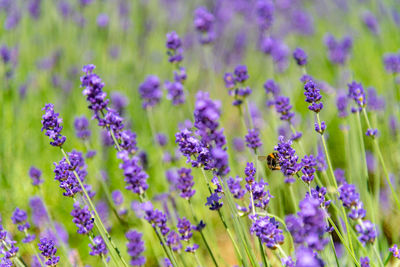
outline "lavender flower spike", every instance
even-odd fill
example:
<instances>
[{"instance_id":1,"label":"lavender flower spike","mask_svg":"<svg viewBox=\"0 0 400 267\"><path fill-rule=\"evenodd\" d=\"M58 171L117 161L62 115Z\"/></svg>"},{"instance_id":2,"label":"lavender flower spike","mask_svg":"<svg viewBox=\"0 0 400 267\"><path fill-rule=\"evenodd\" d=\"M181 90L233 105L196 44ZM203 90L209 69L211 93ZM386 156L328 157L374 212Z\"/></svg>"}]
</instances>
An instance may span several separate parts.
<instances>
[{"instance_id":1,"label":"lavender flower spike","mask_svg":"<svg viewBox=\"0 0 400 267\"><path fill-rule=\"evenodd\" d=\"M56 266L58 263L60 259L60 257L55 255L57 251L54 241L46 238L42 238L41 240L40 238L40 242L38 245L39 250L41 251L41 255L46 258L46 260L45 264L48 266Z\"/></svg>"},{"instance_id":2,"label":"lavender flower spike","mask_svg":"<svg viewBox=\"0 0 400 267\"><path fill-rule=\"evenodd\" d=\"M54 112L54 105L52 104L46 104L44 108L42 110L46 111L45 112L45 113L42 117L42 131L45 130L45 135L49 137L49 138L53 140L49 143L53 146L59 147L63 145L66 140L66 137L61 135L61 132L63 128L61 125L62 121L62 119L58 117L59 115L60 114Z\"/></svg>"}]
</instances>

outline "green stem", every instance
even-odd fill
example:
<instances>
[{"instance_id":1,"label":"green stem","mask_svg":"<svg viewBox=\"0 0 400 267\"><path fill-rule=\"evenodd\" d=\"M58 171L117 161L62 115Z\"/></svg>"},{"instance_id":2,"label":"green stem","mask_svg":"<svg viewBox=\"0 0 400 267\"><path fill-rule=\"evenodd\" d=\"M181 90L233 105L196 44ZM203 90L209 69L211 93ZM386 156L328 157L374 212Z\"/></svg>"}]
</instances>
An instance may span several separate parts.
<instances>
[{"instance_id":1,"label":"green stem","mask_svg":"<svg viewBox=\"0 0 400 267\"><path fill-rule=\"evenodd\" d=\"M334 229L342 243L351 256L355 264L359 267L361 267L361 266L357 259L353 253L347 245L343 237L340 233L336 225L330 217L327 217L327 218L330 223L334 228Z\"/></svg>"},{"instance_id":2,"label":"green stem","mask_svg":"<svg viewBox=\"0 0 400 267\"><path fill-rule=\"evenodd\" d=\"M391 181L390 180L389 174L387 170L386 165L383 158L377 139L373 138L375 139L373 140L375 148L378 154L379 159L382 166L382 168L386 178L386 180L390 188L392 195L393 199L394 199L399 210L400 210L400 202L395 191ZM372 128L369 121L368 116L365 109L363 109L363 112L367 125L368 128Z\"/></svg>"},{"instance_id":3,"label":"green stem","mask_svg":"<svg viewBox=\"0 0 400 267\"><path fill-rule=\"evenodd\" d=\"M330 241L331 247L333 251L335 259L335 260L337 267L340 267L338 259L336 252L332 235L330 235ZM328 225L328 220L326 220L327 222Z\"/></svg>"},{"instance_id":4,"label":"green stem","mask_svg":"<svg viewBox=\"0 0 400 267\"><path fill-rule=\"evenodd\" d=\"M207 249L213 261L214 265L218 267L219 266L213 253L204 235L202 230L199 231L199 232L203 241L204 242ZM190 207L192 214L196 224L196 226L199 222L196 215L195 214L193 207L191 203L190 199L188 199L188 203Z\"/></svg>"},{"instance_id":5,"label":"green stem","mask_svg":"<svg viewBox=\"0 0 400 267\"><path fill-rule=\"evenodd\" d=\"M334 173L330 158L328 151L326 142L325 138L323 134L321 134L321 139L322 141L325 154L328 164L328 166L331 176L333 184L335 186L336 192L338 188L336 179ZM320 127L321 127L321 123L319 115L319 113L317 113L317 121Z\"/></svg>"},{"instance_id":6,"label":"green stem","mask_svg":"<svg viewBox=\"0 0 400 267\"><path fill-rule=\"evenodd\" d=\"M392 253L390 252L389 252L385 259L384 263L383 263L385 267L389 262L389 261L391 258Z\"/></svg>"},{"instance_id":7,"label":"green stem","mask_svg":"<svg viewBox=\"0 0 400 267\"><path fill-rule=\"evenodd\" d=\"M269 264L268 264L266 255L264 250L263 245L260 238L258 238L259 247L260 249L263 262L263 263L265 267L269 267Z\"/></svg>"},{"instance_id":8,"label":"green stem","mask_svg":"<svg viewBox=\"0 0 400 267\"><path fill-rule=\"evenodd\" d=\"M194 254L193 252L196 261L199 267L203 266L202 265L195 251Z\"/></svg>"},{"instance_id":9,"label":"green stem","mask_svg":"<svg viewBox=\"0 0 400 267\"><path fill-rule=\"evenodd\" d=\"M103 224L100 217L85 188L79 176L75 170L73 172L79 184L88 203L91 210L93 211L94 215L94 222L101 236L105 242L108 249L109 249L110 253L111 256L117 265L128 266L124 259L122 257L118 249L114 244L112 241L111 237L106 229ZM62 147L60 147L60 149L66 160L68 164L72 164L71 163L68 156Z\"/></svg>"},{"instance_id":10,"label":"green stem","mask_svg":"<svg viewBox=\"0 0 400 267\"><path fill-rule=\"evenodd\" d=\"M378 259L379 265L382 267L384 267L384 265L382 261L381 256L380 257L379 253L376 248L375 244L372 244L373 250L375 254L377 259Z\"/></svg>"}]
</instances>

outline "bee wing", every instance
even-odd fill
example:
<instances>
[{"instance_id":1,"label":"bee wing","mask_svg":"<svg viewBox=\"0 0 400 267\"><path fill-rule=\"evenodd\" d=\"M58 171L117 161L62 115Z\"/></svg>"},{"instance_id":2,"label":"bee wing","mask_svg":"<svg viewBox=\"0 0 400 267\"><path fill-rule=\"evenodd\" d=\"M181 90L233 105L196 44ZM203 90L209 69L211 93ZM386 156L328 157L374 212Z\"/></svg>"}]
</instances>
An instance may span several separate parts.
<instances>
[{"instance_id":1,"label":"bee wing","mask_svg":"<svg viewBox=\"0 0 400 267\"><path fill-rule=\"evenodd\" d=\"M267 156L258 156L258 160L261 161L267 161Z\"/></svg>"}]
</instances>

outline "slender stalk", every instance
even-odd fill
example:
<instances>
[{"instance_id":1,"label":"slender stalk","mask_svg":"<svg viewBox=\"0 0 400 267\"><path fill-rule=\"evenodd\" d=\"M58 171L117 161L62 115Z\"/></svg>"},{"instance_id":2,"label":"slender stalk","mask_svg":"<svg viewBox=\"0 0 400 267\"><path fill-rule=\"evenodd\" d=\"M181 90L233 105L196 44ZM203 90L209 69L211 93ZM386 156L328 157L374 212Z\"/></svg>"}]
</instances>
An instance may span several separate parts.
<instances>
[{"instance_id":1,"label":"slender stalk","mask_svg":"<svg viewBox=\"0 0 400 267\"><path fill-rule=\"evenodd\" d=\"M199 231L199 232L204 243L213 261L214 265L218 267L219 266L213 253L204 235L202 230ZM188 203L190 207L192 214L196 224L196 226L199 222L196 215L195 214L193 207L191 203L190 199L188 199Z\"/></svg>"},{"instance_id":2,"label":"slender stalk","mask_svg":"<svg viewBox=\"0 0 400 267\"><path fill-rule=\"evenodd\" d=\"M334 254L335 260L337 267L341 267L340 266L336 252L332 235L330 235L330 241L331 247L332 249ZM327 222L328 225L328 220L326 220Z\"/></svg>"},{"instance_id":3,"label":"slender stalk","mask_svg":"<svg viewBox=\"0 0 400 267\"><path fill-rule=\"evenodd\" d=\"M336 179L334 173L330 158L328 151L326 142L325 138L323 134L321 134L321 138L323 145L324 150L326 158L328 162L328 166L331 176L333 184L335 186L336 192L338 188ZM321 121L319 115L319 113L317 113L316 118L317 116L317 121L320 127L321 127Z\"/></svg>"},{"instance_id":4,"label":"slender stalk","mask_svg":"<svg viewBox=\"0 0 400 267\"><path fill-rule=\"evenodd\" d=\"M167 249L167 247L163 240L162 236L160 234L157 230L157 229L153 227L154 230L157 236L164 251L170 260L173 266L178 266L177 262L176 262L175 258L169 249Z\"/></svg>"},{"instance_id":5,"label":"slender stalk","mask_svg":"<svg viewBox=\"0 0 400 267\"><path fill-rule=\"evenodd\" d=\"M234 246L236 252L238 256L240 261L243 263L243 258L241 254L237 244L222 214L220 210L219 209L217 210L220 218L231 240ZM212 193L212 191L208 180L204 170L202 169L203 176L208 187L210 193Z\"/></svg>"},{"instance_id":6,"label":"slender stalk","mask_svg":"<svg viewBox=\"0 0 400 267\"><path fill-rule=\"evenodd\" d=\"M225 221L225 220L220 210L218 209L217 211L224 226L234 246L236 252L238 256L240 261L244 264L244 261L239 249L239 248L230 230L230 229Z\"/></svg>"},{"instance_id":7,"label":"slender stalk","mask_svg":"<svg viewBox=\"0 0 400 267\"><path fill-rule=\"evenodd\" d=\"M200 261L195 251L194 253L193 253L197 263L199 267L203 266L202 265L200 262Z\"/></svg>"},{"instance_id":8,"label":"slender stalk","mask_svg":"<svg viewBox=\"0 0 400 267\"><path fill-rule=\"evenodd\" d=\"M383 263L385 267L389 262L389 261L391 258L391 252L389 252L385 259L384 263Z\"/></svg>"},{"instance_id":9,"label":"slender stalk","mask_svg":"<svg viewBox=\"0 0 400 267\"><path fill-rule=\"evenodd\" d=\"M381 163L384 174L386 178L386 180L390 188L392 195L393 199L394 199L397 206L400 211L400 202L398 198L397 194L390 180L389 174L387 170L386 165L383 158L377 139L373 138L374 145L378 155L380 163ZM372 128L368 118L368 116L365 109L363 109L363 114L366 121L367 125L368 128Z\"/></svg>"},{"instance_id":10,"label":"slender stalk","mask_svg":"<svg viewBox=\"0 0 400 267\"><path fill-rule=\"evenodd\" d=\"M379 254L378 250L376 248L375 244L372 244L373 250L377 259L378 259L379 265L382 267L384 267L384 265L382 261L381 256Z\"/></svg>"},{"instance_id":11,"label":"slender stalk","mask_svg":"<svg viewBox=\"0 0 400 267\"><path fill-rule=\"evenodd\" d=\"M128 266L124 259L122 257L118 249L114 244L112 241L111 237L106 229L103 224L100 217L85 188L79 176L75 170L74 169L73 173L77 180L89 205L90 209L93 211L94 215L94 222L99 231L99 232L106 244L110 252L110 254L113 259L117 265L118 267L121 263L122 266ZM60 149L66 160L68 164L72 164L71 163L68 156L62 147L60 147Z\"/></svg>"},{"instance_id":12,"label":"slender stalk","mask_svg":"<svg viewBox=\"0 0 400 267\"><path fill-rule=\"evenodd\" d=\"M269 267L269 266L265 252L263 246L262 242L260 238L258 238L259 247L260 249L263 262L263 263L265 267Z\"/></svg>"},{"instance_id":13,"label":"slender stalk","mask_svg":"<svg viewBox=\"0 0 400 267\"><path fill-rule=\"evenodd\" d=\"M295 212L299 211L298 210L298 208L296 204L296 197L295 197L293 189L292 184L289 184L288 187L289 187L290 197L292 203L292 207Z\"/></svg>"},{"instance_id":14,"label":"slender stalk","mask_svg":"<svg viewBox=\"0 0 400 267\"><path fill-rule=\"evenodd\" d=\"M359 267L361 267L361 266L354 254L347 245L343 237L340 233L336 225L330 217L327 217L328 220L333 227L334 227L335 231L337 234L342 243L351 256L355 264Z\"/></svg>"}]
</instances>

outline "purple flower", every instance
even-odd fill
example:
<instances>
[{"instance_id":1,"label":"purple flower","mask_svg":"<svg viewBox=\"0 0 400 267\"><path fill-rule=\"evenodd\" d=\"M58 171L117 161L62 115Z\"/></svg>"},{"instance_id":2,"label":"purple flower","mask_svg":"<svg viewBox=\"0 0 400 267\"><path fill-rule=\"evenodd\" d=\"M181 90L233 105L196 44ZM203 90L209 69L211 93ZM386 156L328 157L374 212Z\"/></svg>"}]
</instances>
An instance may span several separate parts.
<instances>
[{"instance_id":1,"label":"purple flower","mask_svg":"<svg viewBox=\"0 0 400 267\"><path fill-rule=\"evenodd\" d=\"M317 185L315 189L313 188L311 188L310 192L307 192L306 195L307 198L310 198L318 200L320 206L325 209L329 207L331 203L331 199L326 201L325 195L326 197L327 189L324 187L320 187Z\"/></svg>"},{"instance_id":2,"label":"purple flower","mask_svg":"<svg viewBox=\"0 0 400 267\"><path fill-rule=\"evenodd\" d=\"M236 151L240 152L244 150L245 146L244 147L244 142L242 138L237 137L233 139L233 146Z\"/></svg>"},{"instance_id":3,"label":"purple flower","mask_svg":"<svg viewBox=\"0 0 400 267\"><path fill-rule=\"evenodd\" d=\"M127 246L127 247L128 254L131 258L130 264L134 266L140 266L144 265L146 261L145 257L141 255L144 251L145 250L144 246L144 242L142 239L142 234L134 230L129 230L125 235L128 241Z\"/></svg>"},{"instance_id":4,"label":"purple flower","mask_svg":"<svg viewBox=\"0 0 400 267\"><path fill-rule=\"evenodd\" d=\"M194 185L193 177L191 174L191 169L183 168L182 168L178 170L178 175L179 177L177 181L176 188L180 190L181 191L180 196L188 200L194 195L196 191L192 189Z\"/></svg>"},{"instance_id":5,"label":"purple flower","mask_svg":"<svg viewBox=\"0 0 400 267\"><path fill-rule=\"evenodd\" d=\"M207 198L206 206L210 206L210 210L218 210L223 206L223 202L219 200L221 200L221 198L217 192L214 192L208 197Z\"/></svg>"},{"instance_id":6,"label":"purple flower","mask_svg":"<svg viewBox=\"0 0 400 267\"><path fill-rule=\"evenodd\" d=\"M126 185L125 188L137 194L142 194L148 189L147 178L148 180L148 175L142 168L139 164L139 158L137 157L133 157L132 159L126 158L124 158L122 163L120 165L120 169L122 169L124 173Z\"/></svg>"},{"instance_id":7,"label":"purple flower","mask_svg":"<svg viewBox=\"0 0 400 267\"><path fill-rule=\"evenodd\" d=\"M124 95L122 93L116 92L112 92L111 95L111 102L113 109L115 109L116 110L118 114L123 115L128 104L128 98Z\"/></svg>"},{"instance_id":8,"label":"purple flower","mask_svg":"<svg viewBox=\"0 0 400 267\"><path fill-rule=\"evenodd\" d=\"M264 88L266 93L268 94L272 94L273 96L277 96L280 92L280 87L274 80L270 79L271 80L267 80L264 84Z\"/></svg>"},{"instance_id":9,"label":"purple flower","mask_svg":"<svg viewBox=\"0 0 400 267\"><path fill-rule=\"evenodd\" d=\"M9 259L15 256L19 250L19 248L14 245L17 243L17 242L13 240L10 234L4 229L2 225L0 225L0 242L2 243L1 250L1 251L5 258Z\"/></svg>"},{"instance_id":10,"label":"purple flower","mask_svg":"<svg viewBox=\"0 0 400 267\"><path fill-rule=\"evenodd\" d=\"M390 249L389 247L389 251L392 252L393 256L399 259L400 259L400 251L397 245L398 244L394 244Z\"/></svg>"},{"instance_id":11,"label":"purple flower","mask_svg":"<svg viewBox=\"0 0 400 267\"><path fill-rule=\"evenodd\" d=\"M200 40L201 44L206 44L210 43L214 40L215 36L215 35L213 31L214 15L213 15L204 7L199 7L195 10L194 15L194 25L197 31L201 33Z\"/></svg>"},{"instance_id":12,"label":"purple flower","mask_svg":"<svg viewBox=\"0 0 400 267\"><path fill-rule=\"evenodd\" d=\"M354 220L362 219L366 216L366 212L363 208L363 204L360 198L360 195L357 193L355 185L349 184L345 181L338 189L339 194L340 194L339 198L342 202L343 206L349 209L350 209L349 217Z\"/></svg>"},{"instance_id":13,"label":"purple flower","mask_svg":"<svg viewBox=\"0 0 400 267\"><path fill-rule=\"evenodd\" d=\"M82 183L87 175L86 166L81 152L73 151L67 154L71 164L67 163L66 159L64 158L57 163L54 163L55 167L54 171L55 175L55 180L59 181L60 185L58 186L64 190L63 195L69 197L74 197L78 193L82 191L82 189L74 173L75 170Z\"/></svg>"},{"instance_id":14,"label":"purple flower","mask_svg":"<svg viewBox=\"0 0 400 267\"><path fill-rule=\"evenodd\" d=\"M353 107L352 108L352 113L359 112L365 107L366 103L366 99L365 92L363 88L361 83L358 83L354 81L352 83L348 84L348 90L349 88L348 95L349 98L354 100L357 105L357 108Z\"/></svg>"},{"instance_id":15,"label":"purple flower","mask_svg":"<svg viewBox=\"0 0 400 267\"><path fill-rule=\"evenodd\" d=\"M259 182L254 182L251 186L247 186L248 191L250 189L253 195L254 205L256 207L258 207L262 209L266 209L267 208L269 203L272 196L269 191L270 190L265 190L268 183L264 182L262 178ZM249 208L251 208L251 204L250 202Z\"/></svg>"},{"instance_id":16,"label":"purple flower","mask_svg":"<svg viewBox=\"0 0 400 267\"><path fill-rule=\"evenodd\" d=\"M307 63L307 56L306 52L302 49L300 48L296 48L293 53L293 57L296 61L296 63L300 66L306 65Z\"/></svg>"},{"instance_id":17,"label":"purple flower","mask_svg":"<svg viewBox=\"0 0 400 267\"><path fill-rule=\"evenodd\" d=\"M54 241L46 238L41 238L39 243L38 246L39 251L41 251L41 255L46 258L46 260L45 264L48 266L55 266L58 264L60 257L55 255L57 251L57 249L55 246Z\"/></svg>"},{"instance_id":18,"label":"purple flower","mask_svg":"<svg viewBox=\"0 0 400 267\"><path fill-rule=\"evenodd\" d=\"M323 107L323 104L319 102L322 98L321 93L320 95L320 90L314 82L313 80L309 80L309 81L305 83L304 88L305 90L304 95L306 96L306 100L305 101L311 104L308 108L318 114Z\"/></svg>"},{"instance_id":19,"label":"purple flower","mask_svg":"<svg viewBox=\"0 0 400 267\"><path fill-rule=\"evenodd\" d=\"M321 145L318 145L318 150L316 158L317 162L317 170L323 172L321 171L325 171L327 168L327 164L325 159L325 155L323 149Z\"/></svg>"},{"instance_id":20,"label":"purple flower","mask_svg":"<svg viewBox=\"0 0 400 267\"><path fill-rule=\"evenodd\" d=\"M0 48L0 56L2 59L4 64L8 64L6 63L10 62L11 58L11 51L6 45L2 45Z\"/></svg>"},{"instance_id":21,"label":"purple flower","mask_svg":"<svg viewBox=\"0 0 400 267\"><path fill-rule=\"evenodd\" d=\"M52 104L46 104L44 108L42 110L46 111L45 112L45 113L42 117L42 122L43 128L42 126L41 131L46 130L45 135L49 137L49 138L53 140L49 143L53 146L62 146L66 140L66 137L61 135L61 132L63 128L61 125L62 121L62 119L58 117L59 115L60 114L54 112L54 105Z\"/></svg>"},{"instance_id":22,"label":"purple flower","mask_svg":"<svg viewBox=\"0 0 400 267\"><path fill-rule=\"evenodd\" d=\"M326 230L326 226L325 219L327 215L325 211L321 208L320 204L320 200L314 198L307 195L299 204L300 210L297 215L298 216L292 215L287 216L285 220L287 227L291 234L295 243L298 244L306 244L308 248L315 250L321 251L329 241L324 236Z\"/></svg>"},{"instance_id":23,"label":"purple flower","mask_svg":"<svg viewBox=\"0 0 400 267\"><path fill-rule=\"evenodd\" d=\"M242 199L245 193L245 191L242 187L240 183L242 180L243 179L237 176L235 179L231 177L226 180L228 187L234 198L238 199Z\"/></svg>"},{"instance_id":24,"label":"purple flower","mask_svg":"<svg viewBox=\"0 0 400 267\"><path fill-rule=\"evenodd\" d=\"M360 259L360 263L361 267L370 267L370 261L368 257L361 257Z\"/></svg>"},{"instance_id":25,"label":"purple flower","mask_svg":"<svg viewBox=\"0 0 400 267\"><path fill-rule=\"evenodd\" d=\"M166 244L174 251L178 251L182 249L182 245L180 241L180 237L178 233L174 231L170 231L166 238Z\"/></svg>"},{"instance_id":26,"label":"purple flower","mask_svg":"<svg viewBox=\"0 0 400 267\"><path fill-rule=\"evenodd\" d=\"M168 259L170 258L164 258L164 267L173 267L173 266L170 260Z\"/></svg>"},{"instance_id":27,"label":"purple flower","mask_svg":"<svg viewBox=\"0 0 400 267\"><path fill-rule=\"evenodd\" d=\"M130 154L135 154L138 149L137 146L136 135L137 134L129 130L124 130L120 132L119 132L118 136L119 134L120 147Z\"/></svg>"},{"instance_id":28,"label":"purple flower","mask_svg":"<svg viewBox=\"0 0 400 267\"><path fill-rule=\"evenodd\" d=\"M167 141L167 136L165 134L161 133L157 133L156 135L156 139L158 144L163 147L166 145L168 140Z\"/></svg>"},{"instance_id":29,"label":"purple flower","mask_svg":"<svg viewBox=\"0 0 400 267\"><path fill-rule=\"evenodd\" d=\"M102 13L97 16L97 20L96 21L98 26L102 28L104 28L108 26L109 22L109 16L107 14L103 13Z\"/></svg>"},{"instance_id":30,"label":"purple flower","mask_svg":"<svg viewBox=\"0 0 400 267\"><path fill-rule=\"evenodd\" d=\"M41 178L42 173L41 170L33 166L31 166L29 170L29 175L32 180L32 184L35 186L37 186L43 183L43 180Z\"/></svg>"},{"instance_id":31,"label":"purple flower","mask_svg":"<svg viewBox=\"0 0 400 267\"><path fill-rule=\"evenodd\" d=\"M296 267L312 267L310 266L317 267L322 267L325 265L321 259L319 259L316 253L314 253L312 249L307 247L301 246L299 246L296 250Z\"/></svg>"},{"instance_id":32,"label":"purple flower","mask_svg":"<svg viewBox=\"0 0 400 267\"><path fill-rule=\"evenodd\" d=\"M211 100L208 93L206 92L199 91L196 96L196 102L195 106L194 115L195 119L194 126L201 131L205 131L209 130L211 131L215 130L219 125L218 121L220 117L221 111L221 104L219 101L215 101Z\"/></svg>"},{"instance_id":33,"label":"purple flower","mask_svg":"<svg viewBox=\"0 0 400 267\"><path fill-rule=\"evenodd\" d=\"M186 71L184 67L180 67L179 69L174 71L174 79L176 82L180 82L182 84L184 83L187 77Z\"/></svg>"},{"instance_id":34,"label":"purple flower","mask_svg":"<svg viewBox=\"0 0 400 267\"><path fill-rule=\"evenodd\" d=\"M379 30L379 25L377 20L373 13L372 13L368 11L363 14L362 19L366 27L374 34L378 34Z\"/></svg>"},{"instance_id":35,"label":"purple flower","mask_svg":"<svg viewBox=\"0 0 400 267\"><path fill-rule=\"evenodd\" d=\"M343 93L339 93L337 96L336 101L336 105L339 112L339 117L345 117L349 114L347 112L348 100L347 95Z\"/></svg>"},{"instance_id":36,"label":"purple flower","mask_svg":"<svg viewBox=\"0 0 400 267\"><path fill-rule=\"evenodd\" d=\"M400 53L387 53L386 55L385 53L383 60L385 67L386 72L390 73L391 74L400 73Z\"/></svg>"},{"instance_id":37,"label":"purple flower","mask_svg":"<svg viewBox=\"0 0 400 267\"><path fill-rule=\"evenodd\" d=\"M248 70L247 72L247 67L244 65L239 65L235 68L234 73L235 77L235 81L239 83L243 83L247 80L249 79Z\"/></svg>"},{"instance_id":38,"label":"purple flower","mask_svg":"<svg viewBox=\"0 0 400 267\"><path fill-rule=\"evenodd\" d=\"M93 64L89 64L84 66L82 71L86 74L80 78L81 82L81 87L84 88L83 95L86 95L86 99L89 103L88 108L94 111L94 118L96 118L104 127L104 122L102 122L102 116L105 112L110 99L106 99L107 94L103 90L104 84L99 76L92 71L96 68Z\"/></svg>"},{"instance_id":39,"label":"purple flower","mask_svg":"<svg viewBox=\"0 0 400 267\"><path fill-rule=\"evenodd\" d=\"M114 190L111 194L112 199L115 205L118 206L122 205L124 201L124 198L122 192L119 190Z\"/></svg>"},{"instance_id":40,"label":"purple flower","mask_svg":"<svg viewBox=\"0 0 400 267\"><path fill-rule=\"evenodd\" d=\"M178 222L177 226L180 236L181 234L180 239L189 242L192 236L193 235L192 230L194 226L192 226L189 220L184 217L182 218L178 218Z\"/></svg>"},{"instance_id":41,"label":"purple flower","mask_svg":"<svg viewBox=\"0 0 400 267\"><path fill-rule=\"evenodd\" d=\"M191 246L187 246L185 250L185 252L194 253L195 253L195 252L199 247L199 245L195 243Z\"/></svg>"},{"instance_id":42,"label":"purple flower","mask_svg":"<svg viewBox=\"0 0 400 267\"><path fill-rule=\"evenodd\" d=\"M84 208L80 208L79 202L75 202L77 203L74 203L74 208L71 213L71 216L73 216L73 221L76 225L78 228L77 233L85 235L89 233L92 229L94 225L94 218L86 205Z\"/></svg>"},{"instance_id":43,"label":"purple flower","mask_svg":"<svg viewBox=\"0 0 400 267\"><path fill-rule=\"evenodd\" d=\"M158 229L164 237L170 230L167 226L167 216L161 211L157 209L154 209L152 204L150 203L152 202L146 202L142 204L142 208L145 213L145 214L144 218L151 224L153 228Z\"/></svg>"},{"instance_id":44,"label":"purple flower","mask_svg":"<svg viewBox=\"0 0 400 267\"><path fill-rule=\"evenodd\" d=\"M272 26L274 19L274 5L272 1L268 0L258 0L256 4L256 20L261 30L264 31L268 30Z\"/></svg>"},{"instance_id":45,"label":"purple flower","mask_svg":"<svg viewBox=\"0 0 400 267\"><path fill-rule=\"evenodd\" d=\"M76 136L81 139L87 140L90 137L91 133L89 129L89 123L88 119L84 116L80 116L82 117L76 117L74 123L74 127L76 132Z\"/></svg>"},{"instance_id":46,"label":"purple flower","mask_svg":"<svg viewBox=\"0 0 400 267\"><path fill-rule=\"evenodd\" d=\"M344 183L345 181L346 183L345 175L345 171L342 169L337 168L336 170L335 168L334 175L336 179L338 184L340 185Z\"/></svg>"},{"instance_id":47,"label":"purple flower","mask_svg":"<svg viewBox=\"0 0 400 267\"><path fill-rule=\"evenodd\" d=\"M160 82L157 76L151 75L146 77L145 81L139 86L139 92L141 96L142 100L142 107L145 109L149 107L153 107L159 103L161 99L162 95L162 92L160 88Z\"/></svg>"},{"instance_id":48,"label":"purple flower","mask_svg":"<svg viewBox=\"0 0 400 267\"><path fill-rule=\"evenodd\" d=\"M328 57L331 62L335 64L337 64L344 65L346 62L353 46L351 38L347 36L345 37L341 40L337 40L330 34L325 37L325 45L327 46L328 50Z\"/></svg>"},{"instance_id":49,"label":"purple flower","mask_svg":"<svg viewBox=\"0 0 400 267\"><path fill-rule=\"evenodd\" d=\"M253 163L248 161L244 171L246 178L245 177L246 183L250 185L254 183L255 173L256 175L256 170Z\"/></svg>"},{"instance_id":50,"label":"purple flower","mask_svg":"<svg viewBox=\"0 0 400 267\"><path fill-rule=\"evenodd\" d=\"M315 167L317 166L316 160L313 155L305 155L303 159L301 161L301 166L303 174L301 177L301 179L305 182L309 184L314 180L314 174L316 171Z\"/></svg>"},{"instance_id":51,"label":"purple flower","mask_svg":"<svg viewBox=\"0 0 400 267\"><path fill-rule=\"evenodd\" d=\"M367 129L366 134L366 136L370 137L375 138L376 135L377 137L378 131L377 129Z\"/></svg>"},{"instance_id":52,"label":"purple flower","mask_svg":"<svg viewBox=\"0 0 400 267\"><path fill-rule=\"evenodd\" d=\"M360 240L362 244L371 243L371 244L375 241L377 234L375 229L375 225L370 222L371 221L366 220L362 221L361 219L358 224L355 227L356 230L359 235L359 240Z\"/></svg>"},{"instance_id":53,"label":"purple flower","mask_svg":"<svg viewBox=\"0 0 400 267\"><path fill-rule=\"evenodd\" d=\"M37 196L35 196L31 198L30 197L29 204L32 211L32 223L38 227L45 225L49 222L49 218L45 207L43 202L41 198Z\"/></svg>"},{"instance_id":54,"label":"purple flower","mask_svg":"<svg viewBox=\"0 0 400 267\"><path fill-rule=\"evenodd\" d=\"M247 146L252 149L255 150L263 145L262 144L262 143L259 136L259 131L256 129L249 129L248 133L245 137L246 143Z\"/></svg>"},{"instance_id":55,"label":"purple flower","mask_svg":"<svg viewBox=\"0 0 400 267\"><path fill-rule=\"evenodd\" d=\"M22 210L17 207L14 211L12 217L11 217L13 224L17 225L18 230L22 232L29 229L30 228L30 224L27 221L27 213L23 210Z\"/></svg>"},{"instance_id":56,"label":"purple flower","mask_svg":"<svg viewBox=\"0 0 400 267\"><path fill-rule=\"evenodd\" d=\"M267 37L262 40L261 46L261 50L266 54L271 55L273 61L276 65L276 68L278 72L282 72L286 70L288 66L288 58L290 54L290 50L286 44L282 41L278 39L274 39L269 37Z\"/></svg>"},{"instance_id":57,"label":"purple flower","mask_svg":"<svg viewBox=\"0 0 400 267\"><path fill-rule=\"evenodd\" d=\"M169 62L173 63L175 62L179 63L183 60L182 49L181 50L182 43L181 39L175 31L166 34L166 46L168 50L167 53L169 57Z\"/></svg>"},{"instance_id":58,"label":"purple flower","mask_svg":"<svg viewBox=\"0 0 400 267\"><path fill-rule=\"evenodd\" d=\"M320 125L318 122L315 122L315 128L314 128L316 132L322 135L323 135L326 129L326 125L324 121L322 121Z\"/></svg>"},{"instance_id":59,"label":"purple flower","mask_svg":"<svg viewBox=\"0 0 400 267\"><path fill-rule=\"evenodd\" d=\"M185 95L183 85L179 82L171 82L167 81L165 84L165 87L167 91L167 99L171 100L173 105L179 105L185 103Z\"/></svg>"},{"instance_id":60,"label":"purple flower","mask_svg":"<svg viewBox=\"0 0 400 267\"><path fill-rule=\"evenodd\" d=\"M108 252L106 245L102 237L101 236L97 236L93 238L93 244L89 244L89 246L91 249L92 250L88 253L92 256L97 256L106 255Z\"/></svg>"},{"instance_id":61,"label":"purple flower","mask_svg":"<svg viewBox=\"0 0 400 267\"><path fill-rule=\"evenodd\" d=\"M224 78L225 85L227 89L231 89L235 87L236 83L236 81L234 75L231 73L225 73Z\"/></svg>"},{"instance_id":62,"label":"purple flower","mask_svg":"<svg viewBox=\"0 0 400 267\"><path fill-rule=\"evenodd\" d=\"M286 143L283 136L279 136L279 142L277 146L275 146L274 150L277 151L277 155L278 157L277 159L281 168L281 172L285 175L285 177L289 178L291 177L299 171L298 156L297 157L296 152L292 147L292 141L290 140L289 139Z\"/></svg>"},{"instance_id":63,"label":"purple flower","mask_svg":"<svg viewBox=\"0 0 400 267\"><path fill-rule=\"evenodd\" d=\"M180 152L190 160L191 156L195 154L199 151L200 147L200 143L198 139L194 138L191 131L187 129L183 129L183 130L179 132L175 135L176 139L176 143L178 144Z\"/></svg>"},{"instance_id":64,"label":"purple flower","mask_svg":"<svg viewBox=\"0 0 400 267\"><path fill-rule=\"evenodd\" d=\"M263 217L257 215L252 217L252 225L250 229L251 234L255 233L257 237L261 240L261 242L271 249L275 249L278 245L283 244L284 240L283 231L279 227L279 223L272 216L271 218L267 216Z\"/></svg>"},{"instance_id":65,"label":"purple flower","mask_svg":"<svg viewBox=\"0 0 400 267\"><path fill-rule=\"evenodd\" d=\"M367 93L368 97L367 101L367 105L369 109L370 110L374 110L378 111L380 110L384 110L385 106L385 100L383 97L379 97L375 89L371 87L372 88L368 88Z\"/></svg>"},{"instance_id":66,"label":"purple flower","mask_svg":"<svg viewBox=\"0 0 400 267\"><path fill-rule=\"evenodd\" d=\"M281 120L285 120L289 122L291 121L291 120L294 116L294 112L291 111L292 107L292 105L290 105L290 99L287 97L282 96L278 96L275 98L275 102L274 102L276 110L281 115L280 118Z\"/></svg>"}]
</instances>

